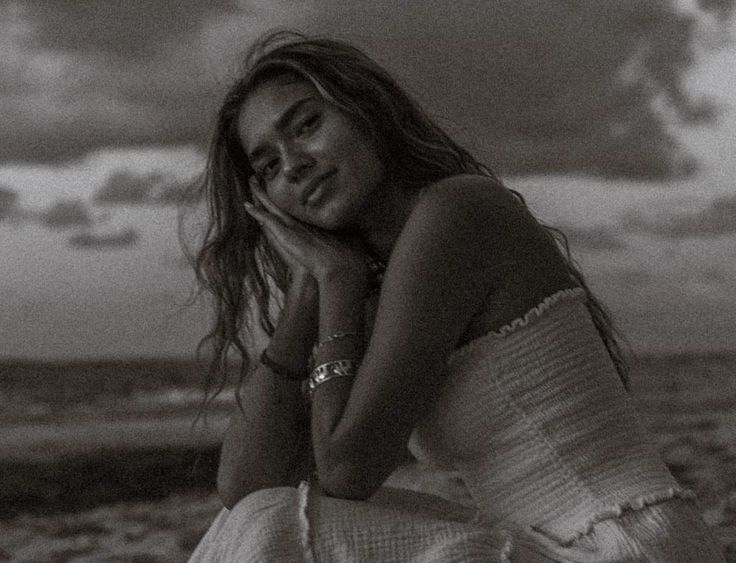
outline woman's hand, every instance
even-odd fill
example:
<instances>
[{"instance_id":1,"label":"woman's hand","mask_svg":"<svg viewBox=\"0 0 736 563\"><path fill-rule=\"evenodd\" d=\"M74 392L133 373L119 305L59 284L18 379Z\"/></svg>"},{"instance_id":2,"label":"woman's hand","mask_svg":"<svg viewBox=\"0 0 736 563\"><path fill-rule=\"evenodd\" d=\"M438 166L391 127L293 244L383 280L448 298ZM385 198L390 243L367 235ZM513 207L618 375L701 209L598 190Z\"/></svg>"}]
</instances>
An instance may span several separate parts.
<instances>
[{"instance_id":1,"label":"woman's hand","mask_svg":"<svg viewBox=\"0 0 736 563\"><path fill-rule=\"evenodd\" d=\"M249 182L257 205L245 204L246 210L262 227L269 243L279 254L289 267L293 278L302 279L306 275L313 277L319 286L338 280L356 289L365 289L368 283L369 271L366 252L359 241L346 239L296 220L275 205L254 178Z\"/></svg>"}]
</instances>

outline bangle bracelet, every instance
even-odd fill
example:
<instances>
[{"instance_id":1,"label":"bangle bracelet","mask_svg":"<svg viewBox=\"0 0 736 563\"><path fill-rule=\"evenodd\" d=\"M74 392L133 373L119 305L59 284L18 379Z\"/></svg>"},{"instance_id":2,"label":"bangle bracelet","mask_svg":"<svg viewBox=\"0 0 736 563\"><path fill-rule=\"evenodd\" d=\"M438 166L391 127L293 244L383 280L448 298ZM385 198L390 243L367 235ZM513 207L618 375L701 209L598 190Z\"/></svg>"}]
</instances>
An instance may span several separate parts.
<instances>
[{"instance_id":1,"label":"bangle bracelet","mask_svg":"<svg viewBox=\"0 0 736 563\"><path fill-rule=\"evenodd\" d=\"M340 377L353 377L357 374L358 362L353 360L344 359L325 363L318 366L311 372L309 379L309 389L310 397L312 397L317 387L322 384L332 379Z\"/></svg>"},{"instance_id":2,"label":"bangle bracelet","mask_svg":"<svg viewBox=\"0 0 736 563\"><path fill-rule=\"evenodd\" d=\"M290 369L275 361L268 355L266 347L260 355L260 363L270 369L274 373L284 379L294 381L300 381L306 378L305 374L292 371Z\"/></svg>"},{"instance_id":3,"label":"bangle bracelet","mask_svg":"<svg viewBox=\"0 0 736 563\"><path fill-rule=\"evenodd\" d=\"M348 338L358 338L362 335L357 332L337 332L328 336L323 340L318 343L317 347L322 346L323 344L337 340Z\"/></svg>"},{"instance_id":4,"label":"bangle bracelet","mask_svg":"<svg viewBox=\"0 0 736 563\"><path fill-rule=\"evenodd\" d=\"M330 335L316 344L313 348L312 353L313 357L317 350L327 343L335 341L344 339L353 338L357 340L361 338L361 334L357 332L337 332Z\"/></svg>"}]
</instances>

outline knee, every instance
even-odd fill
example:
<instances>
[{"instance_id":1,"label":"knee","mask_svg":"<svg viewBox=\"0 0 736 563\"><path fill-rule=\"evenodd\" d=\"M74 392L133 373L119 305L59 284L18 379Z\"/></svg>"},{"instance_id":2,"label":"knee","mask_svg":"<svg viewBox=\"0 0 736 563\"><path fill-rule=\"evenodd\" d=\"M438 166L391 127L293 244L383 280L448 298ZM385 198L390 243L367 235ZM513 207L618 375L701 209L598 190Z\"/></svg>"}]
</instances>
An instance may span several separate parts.
<instances>
[{"instance_id":1,"label":"knee","mask_svg":"<svg viewBox=\"0 0 736 563\"><path fill-rule=\"evenodd\" d=\"M296 510L298 503L298 494L297 489L290 487L276 487L260 489L250 493L235 503L229 510L229 518L245 518L251 521L258 518L277 515L280 513L292 513Z\"/></svg>"},{"instance_id":2,"label":"knee","mask_svg":"<svg viewBox=\"0 0 736 563\"><path fill-rule=\"evenodd\" d=\"M230 510L224 510L217 520L217 527L209 531L205 539L197 549L195 561L236 561L246 563L258 563L262 561L302 561L301 555L303 551L302 538L298 512L299 496L298 490L290 487L279 487L256 490L239 500Z\"/></svg>"}]
</instances>

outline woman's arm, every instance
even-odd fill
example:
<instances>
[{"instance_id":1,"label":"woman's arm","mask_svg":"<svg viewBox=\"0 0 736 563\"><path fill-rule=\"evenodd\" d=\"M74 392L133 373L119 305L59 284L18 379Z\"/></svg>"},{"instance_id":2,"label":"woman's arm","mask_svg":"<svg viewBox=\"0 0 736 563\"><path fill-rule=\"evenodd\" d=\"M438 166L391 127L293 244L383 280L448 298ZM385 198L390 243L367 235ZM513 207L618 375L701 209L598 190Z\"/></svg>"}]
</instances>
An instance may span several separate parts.
<instances>
[{"instance_id":1,"label":"woman's arm","mask_svg":"<svg viewBox=\"0 0 736 563\"><path fill-rule=\"evenodd\" d=\"M527 216L509 192L484 178L467 176L447 179L429 188L416 205L395 246L385 275L372 336L355 379L337 378L318 386L313 398L312 437L319 482L327 492L338 497L360 499L370 497L402 460L410 433L437 394L448 357L491 288L495 262L514 242L515 233L529 225ZM320 278L320 335L355 330L360 324L355 317L356 305L360 297L360 282L343 274ZM361 351L344 346L341 350L324 348L316 363L359 356Z\"/></svg>"},{"instance_id":2,"label":"woman's arm","mask_svg":"<svg viewBox=\"0 0 736 563\"><path fill-rule=\"evenodd\" d=\"M275 374L267 367L259 364L244 382L240 394L243 410L236 405L223 441L217 480L218 492L225 507L230 508L249 493L259 489L280 486L294 486L308 475L311 458L311 446L309 436L309 422L301 391L301 383L284 379ZM317 327L317 288L313 279L306 275L296 275L293 280L285 300L283 311L267 348L269 357L293 371L306 373L308 357L315 340Z\"/></svg>"},{"instance_id":3,"label":"woman's arm","mask_svg":"<svg viewBox=\"0 0 736 563\"><path fill-rule=\"evenodd\" d=\"M372 334L364 355L358 340L340 339L319 347L314 361L317 365L343 359L362 360L355 378L337 377L320 384L314 393L312 407L312 441L318 480L327 493L339 497L361 499L372 495L403 458L409 435L438 392L447 360L476 311L492 288L497 263L522 256L525 251L516 247L536 224L512 193L486 177L460 176L446 179L428 187L417 202L395 244L384 279ZM350 245L331 234L312 230L280 212L261 190L253 190L264 209L248 209L262 225L270 241L286 259L300 264L316 278L319 289L319 332L321 339L336 333L357 332L362 327L360 312L366 289L367 267Z\"/></svg>"}]
</instances>

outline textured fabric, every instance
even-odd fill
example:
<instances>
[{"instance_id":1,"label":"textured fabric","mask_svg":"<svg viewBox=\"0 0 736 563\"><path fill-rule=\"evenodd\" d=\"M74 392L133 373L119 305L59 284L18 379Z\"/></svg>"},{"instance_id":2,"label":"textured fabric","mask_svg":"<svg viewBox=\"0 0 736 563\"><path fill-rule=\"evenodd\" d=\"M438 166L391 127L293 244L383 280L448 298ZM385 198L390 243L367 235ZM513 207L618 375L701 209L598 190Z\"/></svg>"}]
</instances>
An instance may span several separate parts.
<instances>
[{"instance_id":1,"label":"textured fabric","mask_svg":"<svg viewBox=\"0 0 736 563\"><path fill-rule=\"evenodd\" d=\"M455 352L448 361L447 380L434 406L413 432L409 446L419 462L396 472L386 483L414 490L383 489L369 501L358 502L326 497L314 486L272 489L251 494L229 512L223 510L191 561L446 561L703 562L724 561L715 542L698 515L692 493L678 486L648 439L585 306L585 291L576 287L553 294L522 317L499 330L476 339Z\"/></svg>"},{"instance_id":2,"label":"textured fabric","mask_svg":"<svg viewBox=\"0 0 736 563\"><path fill-rule=\"evenodd\" d=\"M583 289L559 291L521 319L460 349L450 359L448 383L429 416L418 427L409 445L415 456L458 471L489 524L506 521L539 529L564 543L585 532L596 516L645 494L683 494L649 442L583 301Z\"/></svg>"},{"instance_id":3,"label":"textured fabric","mask_svg":"<svg viewBox=\"0 0 736 563\"><path fill-rule=\"evenodd\" d=\"M259 491L246 497L230 511L223 509L190 559L190 563L249 562L341 562L434 563L488 562L508 562L512 551L530 563L551 561L548 557L521 544L515 545L510 533L471 523L475 513L466 507L444 501L437 497L416 492L385 488L365 503L323 496L315 486L304 483L297 489L284 487Z\"/></svg>"}]
</instances>

